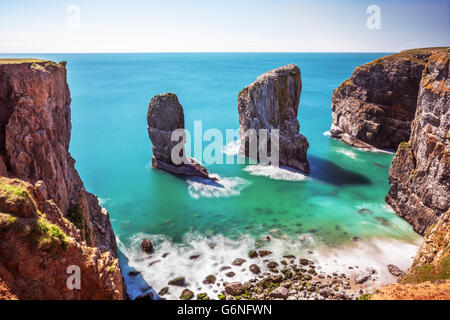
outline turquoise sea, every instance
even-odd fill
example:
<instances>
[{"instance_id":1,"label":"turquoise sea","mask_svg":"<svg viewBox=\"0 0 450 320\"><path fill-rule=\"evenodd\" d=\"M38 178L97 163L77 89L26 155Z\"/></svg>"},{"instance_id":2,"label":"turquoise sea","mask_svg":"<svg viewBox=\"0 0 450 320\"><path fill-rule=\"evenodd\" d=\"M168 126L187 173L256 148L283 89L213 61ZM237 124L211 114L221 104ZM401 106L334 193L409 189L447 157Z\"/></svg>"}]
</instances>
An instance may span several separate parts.
<instances>
[{"instance_id":1,"label":"turquoise sea","mask_svg":"<svg viewBox=\"0 0 450 320\"><path fill-rule=\"evenodd\" d=\"M275 256L286 254L307 255L319 261L323 268L348 270L348 266L371 267L378 270L378 283L392 281L384 265L390 262L407 269L421 239L410 226L385 205L384 198L389 188L387 171L394 154L359 151L327 136L331 121L331 98L333 90L350 75L355 67L385 55L380 53L162 53L158 54L72 54L0 55L4 57L21 56L67 61L68 78L72 99L72 136L70 149L87 190L98 195L103 206L108 209L119 244L121 261L130 296L134 297L151 285L157 291L166 285L168 278L182 275L194 287L209 292L218 290L202 286L201 279L212 273L223 279L220 267L231 263L237 257L246 257L249 249L264 247L274 251ZM151 168L152 148L147 132L146 115L150 99L158 93L175 92L184 109L187 130L192 131L194 121L203 120L203 129L214 128L222 130L238 128L237 97L240 90L266 71L290 63L296 63L301 69L303 86L299 110L300 131L310 142L308 154L312 173L308 176L280 169L255 165L206 165L207 169L218 176L223 188L185 180ZM151 238L156 248L155 254L150 256L140 253L139 244L143 237ZM235 267L236 280L249 278L248 266ZM228 145L223 154L233 156L236 145ZM142 272L137 278L126 274L131 268ZM180 293L175 290L168 297L177 297ZM264 241L264 236L271 234L272 241ZM189 259L193 255L201 255L195 259Z\"/></svg>"}]
</instances>

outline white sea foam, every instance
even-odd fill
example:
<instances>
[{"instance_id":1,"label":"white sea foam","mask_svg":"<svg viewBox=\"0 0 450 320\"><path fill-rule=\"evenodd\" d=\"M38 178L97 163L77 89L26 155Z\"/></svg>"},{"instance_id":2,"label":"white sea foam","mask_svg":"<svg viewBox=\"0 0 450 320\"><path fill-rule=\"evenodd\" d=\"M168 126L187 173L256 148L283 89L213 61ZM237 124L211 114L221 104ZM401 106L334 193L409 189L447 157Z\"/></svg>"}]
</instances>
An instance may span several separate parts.
<instances>
[{"instance_id":1,"label":"white sea foam","mask_svg":"<svg viewBox=\"0 0 450 320\"><path fill-rule=\"evenodd\" d=\"M271 250L273 254L264 258L248 259L248 252L255 248L255 240L249 236L244 236L235 241L221 235L208 238L195 234L188 234L182 244L175 244L163 236L149 235L140 233L131 238L130 246L126 246L118 239L119 250L127 257L121 261L128 292L132 299L148 289L147 284L151 285L156 292L167 286L169 280L181 276L186 277L187 287L196 293L205 292L212 298L216 298L223 288L222 286L202 284L205 277L211 274L215 275L218 283L234 281L245 282L255 277L249 270L249 265L255 263L260 267L263 273L268 271L266 263L262 261L268 259L276 261L283 259L283 255L292 254L296 256L296 264L299 257L305 257L316 262L319 271L344 273L351 277L355 277L363 272L374 269L376 273L371 277L377 281L371 282L375 286L395 281L394 277L387 270L386 264L394 264L404 270L410 266L419 244L398 240L389 240L376 238L355 242L336 248L322 247L310 236L306 235L301 239L274 239L264 244L264 250ZM155 248L155 252L149 255L141 252L140 245L143 238L151 239ZM169 293L164 297L170 299L178 299L183 288L170 286ZM237 258L243 258L248 260L240 266L233 266L232 262ZM143 278L128 276L128 270L138 270ZM235 277L229 278L224 274L231 271L235 273ZM220 272L224 266L231 268ZM189 259L195 255L200 255L195 259ZM215 247L211 248L212 243Z\"/></svg>"},{"instance_id":2,"label":"white sea foam","mask_svg":"<svg viewBox=\"0 0 450 320\"><path fill-rule=\"evenodd\" d=\"M229 143L225 146L223 148L222 152L225 154L229 156L233 156L238 154L239 153L240 145L240 140L236 140Z\"/></svg>"},{"instance_id":3,"label":"white sea foam","mask_svg":"<svg viewBox=\"0 0 450 320\"><path fill-rule=\"evenodd\" d=\"M375 274L370 278L376 281L371 281L376 286L397 281L397 279L387 270L387 264L393 264L406 271L411 265L415 255L420 245L420 241L410 242L399 240L374 238L369 240L355 242L343 248L335 249L323 249L316 252L315 255L318 260L322 271L344 273L351 277L355 278L363 272L367 272L370 270L376 270ZM348 268L353 266L353 270Z\"/></svg>"},{"instance_id":4,"label":"white sea foam","mask_svg":"<svg viewBox=\"0 0 450 320\"><path fill-rule=\"evenodd\" d=\"M334 151L345 155L353 159L355 159L357 158L357 154L354 151L343 148L337 147L332 149L334 150Z\"/></svg>"},{"instance_id":5,"label":"white sea foam","mask_svg":"<svg viewBox=\"0 0 450 320\"><path fill-rule=\"evenodd\" d=\"M331 136L331 135L330 131L326 131L322 133L324 134L322 135L327 136Z\"/></svg>"},{"instance_id":6,"label":"white sea foam","mask_svg":"<svg viewBox=\"0 0 450 320\"><path fill-rule=\"evenodd\" d=\"M191 178L187 179L189 193L192 198L197 199L201 197L212 198L226 197L235 196L239 195L242 190L250 184L250 182L242 178L238 177L222 177L216 174L209 175L218 179L217 182L212 182L209 180L198 178Z\"/></svg>"},{"instance_id":7,"label":"white sea foam","mask_svg":"<svg viewBox=\"0 0 450 320\"><path fill-rule=\"evenodd\" d=\"M101 207L102 205L102 207L106 205L111 199L109 198L102 198L98 197L98 200Z\"/></svg>"},{"instance_id":8,"label":"white sea foam","mask_svg":"<svg viewBox=\"0 0 450 320\"><path fill-rule=\"evenodd\" d=\"M258 176L262 176L267 177L274 180L297 181L301 181L309 179L307 176L297 171L292 171L294 170L281 167L277 167L268 165L256 164L258 165L250 165L243 169L244 170L252 175Z\"/></svg>"}]
</instances>

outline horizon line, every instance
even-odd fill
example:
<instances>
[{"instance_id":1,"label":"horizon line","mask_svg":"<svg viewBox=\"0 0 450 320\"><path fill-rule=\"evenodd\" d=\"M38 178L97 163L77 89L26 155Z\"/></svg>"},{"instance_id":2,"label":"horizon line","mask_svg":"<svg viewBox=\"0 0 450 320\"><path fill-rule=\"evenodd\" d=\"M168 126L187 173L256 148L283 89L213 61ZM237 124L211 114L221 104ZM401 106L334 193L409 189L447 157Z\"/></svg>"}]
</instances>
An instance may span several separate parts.
<instances>
[{"instance_id":1,"label":"horizon line","mask_svg":"<svg viewBox=\"0 0 450 320\"><path fill-rule=\"evenodd\" d=\"M272 53L276 54L285 53L397 53L406 50L411 50L409 49L406 49L398 51L118 51L100 52L102 51L86 52L0 52L0 55L16 55L35 54L39 55L46 54L211 54L218 53L216 54L233 53Z\"/></svg>"}]
</instances>

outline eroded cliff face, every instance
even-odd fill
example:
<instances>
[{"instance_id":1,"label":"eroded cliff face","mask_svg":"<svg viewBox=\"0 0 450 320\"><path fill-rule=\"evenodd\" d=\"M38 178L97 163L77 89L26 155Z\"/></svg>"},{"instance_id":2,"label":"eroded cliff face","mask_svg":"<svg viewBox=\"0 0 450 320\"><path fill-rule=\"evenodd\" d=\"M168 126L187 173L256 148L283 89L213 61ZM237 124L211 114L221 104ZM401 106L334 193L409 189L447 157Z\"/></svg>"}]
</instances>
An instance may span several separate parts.
<instances>
[{"instance_id":1,"label":"eroded cliff face","mask_svg":"<svg viewBox=\"0 0 450 320\"><path fill-rule=\"evenodd\" d=\"M391 187L385 201L393 207L397 214L404 218L413 226L415 231L422 234L444 213L448 214L450 203L450 107L449 52L444 53L433 53L429 58L429 62L424 69L417 101L417 109L411 129L411 136L409 142L401 143L390 167L389 180Z\"/></svg>"},{"instance_id":2,"label":"eroded cliff face","mask_svg":"<svg viewBox=\"0 0 450 320\"><path fill-rule=\"evenodd\" d=\"M370 149L374 148L387 149L396 149L401 142L408 141L411 133L411 124L415 115L420 84L422 77L422 73L431 55L435 52L446 52L445 48L421 49L407 50L396 54L381 58L356 68L351 77L340 85L333 93L332 100L332 125L330 130L332 137L337 138L348 144L356 147Z\"/></svg>"},{"instance_id":3,"label":"eroded cliff face","mask_svg":"<svg viewBox=\"0 0 450 320\"><path fill-rule=\"evenodd\" d=\"M307 150L309 146L307 139L299 133L299 122L297 118L300 96L302 88L301 75L299 67L293 64L291 64L270 71L258 77L255 82L246 87L239 93L238 100L239 125L241 144L240 152L248 157L252 154L249 145L251 137L245 133L250 129L256 130L258 141L263 140L259 135L259 129L265 129L269 131L267 138L267 156L271 157L271 145L270 132L274 129L279 129L279 164L291 167L304 172L309 173L309 163L307 159ZM256 160L260 160L259 150L257 150Z\"/></svg>"},{"instance_id":4,"label":"eroded cliff face","mask_svg":"<svg viewBox=\"0 0 450 320\"><path fill-rule=\"evenodd\" d=\"M0 277L1 287L11 288L10 293L21 299L123 299L124 292L116 252L116 242L107 211L99 206L97 197L87 192L74 166L75 161L68 152L71 132L70 113L70 94L66 79L65 63L34 60L0 60L0 175L4 177L0 184L0 210L2 217L0 228ZM66 285L67 274L66 270L69 265L78 265L81 270L81 290L69 290ZM62 248L54 251L54 241L43 245L38 241L25 241L30 237L34 239L36 232L44 234L44 238L62 234L65 240ZM54 224L46 229L46 224Z\"/></svg>"}]
</instances>

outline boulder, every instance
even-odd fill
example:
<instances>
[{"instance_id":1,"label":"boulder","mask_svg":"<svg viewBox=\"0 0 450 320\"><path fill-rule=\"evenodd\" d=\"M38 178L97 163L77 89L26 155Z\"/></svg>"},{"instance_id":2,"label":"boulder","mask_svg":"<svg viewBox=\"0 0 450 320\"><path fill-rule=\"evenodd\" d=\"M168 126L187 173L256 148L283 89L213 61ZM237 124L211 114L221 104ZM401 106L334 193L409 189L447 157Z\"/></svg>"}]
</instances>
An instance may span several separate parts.
<instances>
[{"instance_id":1,"label":"boulder","mask_svg":"<svg viewBox=\"0 0 450 320\"><path fill-rule=\"evenodd\" d=\"M286 288L282 286L279 286L271 292L270 291L269 297L276 299L285 299L287 298L289 294L289 290Z\"/></svg>"},{"instance_id":2,"label":"boulder","mask_svg":"<svg viewBox=\"0 0 450 320\"><path fill-rule=\"evenodd\" d=\"M261 271L259 267L255 264L253 264L249 266L249 269L252 273L257 274L261 273Z\"/></svg>"},{"instance_id":3,"label":"boulder","mask_svg":"<svg viewBox=\"0 0 450 320\"><path fill-rule=\"evenodd\" d=\"M192 291L188 289L184 289L181 294L180 297L181 300L189 300L193 298L194 294L194 292L192 292Z\"/></svg>"},{"instance_id":4,"label":"boulder","mask_svg":"<svg viewBox=\"0 0 450 320\"><path fill-rule=\"evenodd\" d=\"M239 295L244 291L243 284L239 282L234 282L227 284L225 287L225 292L230 295L235 296Z\"/></svg>"},{"instance_id":5,"label":"boulder","mask_svg":"<svg viewBox=\"0 0 450 320\"><path fill-rule=\"evenodd\" d=\"M390 273L395 276L399 277L403 275L404 273L405 272L401 270L401 269L396 266L392 264L388 264L387 267Z\"/></svg>"},{"instance_id":6,"label":"boulder","mask_svg":"<svg viewBox=\"0 0 450 320\"><path fill-rule=\"evenodd\" d=\"M152 242L149 240L144 238L141 243L141 250L146 253L152 253L154 249L153 246Z\"/></svg>"},{"instance_id":7,"label":"boulder","mask_svg":"<svg viewBox=\"0 0 450 320\"><path fill-rule=\"evenodd\" d=\"M241 258L239 258L235 259L232 263L232 265L237 266L241 266L244 262L245 264L246 260Z\"/></svg>"},{"instance_id":8,"label":"boulder","mask_svg":"<svg viewBox=\"0 0 450 320\"><path fill-rule=\"evenodd\" d=\"M178 277L176 278L175 278L169 281L168 284L171 285L176 286L185 287L186 285L185 277Z\"/></svg>"}]
</instances>

